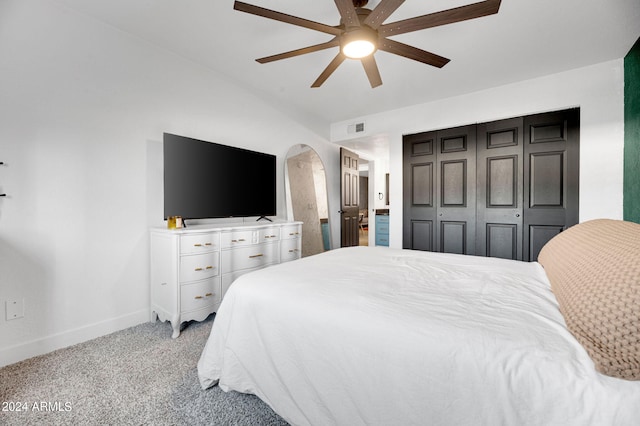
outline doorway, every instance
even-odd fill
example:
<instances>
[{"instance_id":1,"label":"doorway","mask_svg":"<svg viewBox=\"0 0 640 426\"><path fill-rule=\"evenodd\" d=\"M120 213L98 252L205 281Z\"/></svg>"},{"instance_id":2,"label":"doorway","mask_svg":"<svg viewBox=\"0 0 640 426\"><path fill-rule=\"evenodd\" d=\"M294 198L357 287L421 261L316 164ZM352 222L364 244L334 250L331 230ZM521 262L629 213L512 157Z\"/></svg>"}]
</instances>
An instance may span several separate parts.
<instances>
[{"instance_id":1,"label":"doorway","mask_svg":"<svg viewBox=\"0 0 640 426\"><path fill-rule=\"evenodd\" d=\"M373 219L369 205L369 194L370 190L369 173L369 162L365 159L361 158L359 168L359 186L360 190L359 207L359 245L364 246L369 246L369 227L370 219Z\"/></svg>"}]
</instances>

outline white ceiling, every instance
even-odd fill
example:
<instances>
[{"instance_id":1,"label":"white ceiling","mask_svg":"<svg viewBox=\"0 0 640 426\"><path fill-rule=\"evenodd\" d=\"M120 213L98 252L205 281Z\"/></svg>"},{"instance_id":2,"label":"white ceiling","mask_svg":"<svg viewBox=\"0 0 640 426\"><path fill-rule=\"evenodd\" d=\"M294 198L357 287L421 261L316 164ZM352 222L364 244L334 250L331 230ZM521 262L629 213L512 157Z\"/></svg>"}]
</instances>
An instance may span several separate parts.
<instances>
[{"instance_id":1,"label":"white ceiling","mask_svg":"<svg viewBox=\"0 0 640 426\"><path fill-rule=\"evenodd\" d=\"M359 61L346 60L321 88L311 89L311 84L337 53L336 48L266 64L258 64L254 59L328 41L330 35L233 10L233 0L56 0L71 8L206 66L226 76L305 124L328 135L330 123L426 102L624 57L640 35L640 0L503 0L499 14L398 36L397 40L448 58L452 61L440 69L384 52L376 52L376 58L383 82L382 86L372 90ZM330 25L339 24L339 15L333 0L245 0L245 2ZM407 0L385 23L472 3L475 0ZM370 0L367 7L373 9L380 0Z\"/></svg>"}]
</instances>

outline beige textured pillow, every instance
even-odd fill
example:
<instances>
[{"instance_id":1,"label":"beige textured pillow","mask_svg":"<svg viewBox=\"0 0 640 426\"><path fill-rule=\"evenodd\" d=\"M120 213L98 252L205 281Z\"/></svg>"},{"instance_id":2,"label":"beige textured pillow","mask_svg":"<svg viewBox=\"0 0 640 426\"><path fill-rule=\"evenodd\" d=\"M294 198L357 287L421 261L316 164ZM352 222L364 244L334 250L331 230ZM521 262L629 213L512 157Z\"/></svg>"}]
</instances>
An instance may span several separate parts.
<instances>
[{"instance_id":1,"label":"beige textured pillow","mask_svg":"<svg viewBox=\"0 0 640 426\"><path fill-rule=\"evenodd\" d=\"M538 260L544 267L569 329L592 358L598 371L606 375L629 380L640 380L640 225L629 222L605 219L598 219L576 225L559 234L547 243L540 252Z\"/></svg>"}]
</instances>

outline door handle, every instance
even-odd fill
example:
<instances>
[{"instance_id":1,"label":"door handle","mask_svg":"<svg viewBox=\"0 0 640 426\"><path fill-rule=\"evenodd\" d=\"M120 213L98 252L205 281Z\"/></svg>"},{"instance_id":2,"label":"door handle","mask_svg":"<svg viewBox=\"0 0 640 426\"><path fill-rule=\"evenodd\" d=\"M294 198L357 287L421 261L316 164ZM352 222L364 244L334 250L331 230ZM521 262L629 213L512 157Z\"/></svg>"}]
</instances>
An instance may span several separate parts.
<instances>
[{"instance_id":1,"label":"door handle","mask_svg":"<svg viewBox=\"0 0 640 426\"><path fill-rule=\"evenodd\" d=\"M342 214L347 213L345 211L341 210L338 211L339 214Z\"/></svg>"}]
</instances>

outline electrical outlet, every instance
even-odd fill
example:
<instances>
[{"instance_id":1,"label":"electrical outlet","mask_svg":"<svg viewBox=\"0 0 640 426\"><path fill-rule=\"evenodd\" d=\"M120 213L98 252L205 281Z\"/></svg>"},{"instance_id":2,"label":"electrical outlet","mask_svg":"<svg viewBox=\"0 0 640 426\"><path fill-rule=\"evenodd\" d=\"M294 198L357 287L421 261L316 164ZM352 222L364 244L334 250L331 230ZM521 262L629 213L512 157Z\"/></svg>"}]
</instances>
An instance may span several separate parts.
<instances>
[{"instance_id":1,"label":"electrical outlet","mask_svg":"<svg viewBox=\"0 0 640 426\"><path fill-rule=\"evenodd\" d=\"M16 300L9 300L5 302L6 308L6 319L7 321L24 317L24 299L20 299Z\"/></svg>"}]
</instances>

